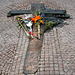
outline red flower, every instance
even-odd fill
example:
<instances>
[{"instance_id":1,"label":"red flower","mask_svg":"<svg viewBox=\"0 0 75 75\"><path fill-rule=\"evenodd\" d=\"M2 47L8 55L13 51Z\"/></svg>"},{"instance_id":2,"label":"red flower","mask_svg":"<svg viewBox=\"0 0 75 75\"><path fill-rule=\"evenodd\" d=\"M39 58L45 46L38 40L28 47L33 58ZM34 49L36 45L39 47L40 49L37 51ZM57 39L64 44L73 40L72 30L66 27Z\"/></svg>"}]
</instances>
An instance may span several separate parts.
<instances>
[{"instance_id":1,"label":"red flower","mask_svg":"<svg viewBox=\"0 0 75 75\"><path fill-rule=\"evenodd\" d=\"M33 34L30 30L29 34L33 35Z\"/></svg>"}]
</instances>

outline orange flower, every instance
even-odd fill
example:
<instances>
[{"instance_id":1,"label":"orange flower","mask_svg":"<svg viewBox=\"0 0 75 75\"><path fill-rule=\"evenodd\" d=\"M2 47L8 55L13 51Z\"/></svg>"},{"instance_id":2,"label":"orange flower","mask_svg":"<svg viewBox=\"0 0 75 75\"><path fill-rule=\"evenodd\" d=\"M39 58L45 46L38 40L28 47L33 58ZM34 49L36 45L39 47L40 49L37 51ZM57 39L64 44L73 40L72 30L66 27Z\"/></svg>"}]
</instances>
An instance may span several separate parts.
<instances>
[{"instance_id":1,"label":"orange flower","mask_svg":"<svg viewBox=\"0 0 75 75\"><path fill-rule=\"evenodd\" d=\"M17 19L20 20L20 18Z\"/></svg>"},{"instance_id":2,"label":"orange flower","mask_svg":"<svg viewBox=\"0 0 75 75\"><path fill-rule=\"evenodd\" d=\"M34 23L36 23L37 19L35 18L31 18Z\"/></svg>"},{"instance_id":3,"label":"orange flower","mask_svg":"<svg viewBox=\"0 0 75 75\"><path fill-rule=\"evenodd\" d=\"M44 24L42 20L39 21L43 24Z\"/></svg>"},{"instance_id":4,"label":"orange flower","mask_svg":"<svg viewBox=\"0 0 75 75\"><path fill-rule=\"evenodd\" d=\"M40 15L37 16L36 14L34 18L38 19L37 20L41 19Z\"/></svg>"},{"instance_id":5,"label":"orange flower","mask_svg":"<svg viewBox=\"0 0 75 75\"><path fill-rule=\"evenodd\" d=\"M22 16L21 18L19 15L18 20L22 19Z\"/></svg>"},{"instance_id":6,"label":"orange flower","mask_svg":"<svg viewBox=\"0 0 75 75\"><path fill-rule=\"evenodd\" d=\"M36 21L41 19L40 15L37 16L36 14L33 19L32 17L31 19L34 23L38 22Z\"/></svg>"}]
</instances>

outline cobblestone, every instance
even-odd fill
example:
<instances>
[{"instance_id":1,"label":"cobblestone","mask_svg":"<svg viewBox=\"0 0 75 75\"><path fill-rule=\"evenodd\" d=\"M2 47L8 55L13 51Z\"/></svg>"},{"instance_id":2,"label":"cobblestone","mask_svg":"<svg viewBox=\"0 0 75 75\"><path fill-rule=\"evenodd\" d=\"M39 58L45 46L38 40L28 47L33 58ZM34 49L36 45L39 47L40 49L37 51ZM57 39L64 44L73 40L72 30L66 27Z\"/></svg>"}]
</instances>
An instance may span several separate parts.
<instances>
[{"instance_id":1,"label":"cobblestone","mask_svg":"<svg viewBox=\"0 0 75 75\"><path fill-rule=\"evenodd\" d=\"M75 9L74 11L75 5L75 1L73 0L41 0L42 1L38 0L34 1L34 0L16 0L0 0L0 32L0 75L24 75L23 72L24 60L27 48L28 43L28 39L24 33L23 30L19 30L16 26L17 26L17 24L14 19L16 17L7 18L7 14L10 10L15 9L30 9L30 4L33 3L45 3L45 6L49 8L56 9L66 9L69 14L70 14L72 19L65 20L70 24L68 25L64 25L63 27L59 27L60 25L47 32L44 34L44 38L42 46L41 51L39 62L39 71L34 74L31 75L75 75Z\"/></svg>"}]
</instances>

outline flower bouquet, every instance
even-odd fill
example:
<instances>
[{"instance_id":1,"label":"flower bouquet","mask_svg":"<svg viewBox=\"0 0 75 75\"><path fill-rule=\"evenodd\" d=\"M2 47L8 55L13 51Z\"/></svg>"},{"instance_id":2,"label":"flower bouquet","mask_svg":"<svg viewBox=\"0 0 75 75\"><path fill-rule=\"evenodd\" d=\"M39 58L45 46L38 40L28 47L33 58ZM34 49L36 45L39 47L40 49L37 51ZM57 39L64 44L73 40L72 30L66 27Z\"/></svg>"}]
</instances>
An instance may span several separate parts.
<instances>
[{"instance_id":1,"label":"flower bouquet","mask_svg":"<svg viewBox=\"0 0 75 75\"><path fill-rule=\"evenodd\" d=\"M61 22L55 21L56 22L50 21L46 21L48 20L44 21L45 14L44 16L43 11L39 10L37 10L33 12L33 14L26 15L25 13L24 17L25 18L23 18L19 16L16 17L16 19L17 19L19 24L18 27L22 28L29 38L33 38L33 31L32 27L35 25L37 28L37 38L40 39L40 34L45 32L47 30L60 23ZM41 30L41 26L39 25L43 25L44 23L44 27L43 32L39 31Z\"/></svg>"},{"instance_id":2,"label":"flower bouquet","mask_svg":"<svg viewBox=\"0 0 75 75\"><path fill-rule=\"evenodd\" d=\"M41 11L35 11L37 12L33 12L33 17L30 13L30 15L27 15L25 14L24 18L23 18L19 16L16 17L16 19L17 19L19 24L18 27L22 28L29 38L33 38L32 25L35 26L33 25L37 26L38 33L37 36L39 40L40 38L40 24L44 24L43 20L44 16L44 14L41 14Z\"/></svg>"}]
</instances>

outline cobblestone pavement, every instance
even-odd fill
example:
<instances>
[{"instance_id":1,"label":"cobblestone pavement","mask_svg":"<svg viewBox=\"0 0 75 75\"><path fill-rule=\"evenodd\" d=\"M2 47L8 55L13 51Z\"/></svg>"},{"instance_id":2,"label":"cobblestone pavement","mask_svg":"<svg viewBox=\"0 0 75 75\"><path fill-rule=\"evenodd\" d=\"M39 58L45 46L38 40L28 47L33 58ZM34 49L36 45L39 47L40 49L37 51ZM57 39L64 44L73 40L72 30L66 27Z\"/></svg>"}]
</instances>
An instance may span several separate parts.
<instances>
[{"instance_id":1,"label":"cobblestone pavement","mask_svg":"<svg viewBox=\"0 0 75 75\"><path fill-rule=\"evenodd\" d=\"M17 24L15 20L15 17L7 18L7 12L13 9L30 9L30 4L33 3L45 3L46 7L56 9L66 9L68 14L70 14L72 19L69 19L65 21L69 23L69 25L58 25L58 26L53 28L53 29L49 31L44 34L44 38L41 50L41 57L39 61L39 69L37 73L33 75L75 75L75 0L43 0L26 0L0 0L0 75L24 75L23 72L24 58L25 58L28 42L29 41L22 29L19 29L15 26L17 26Z\"/></svg>"}]
</instances>

